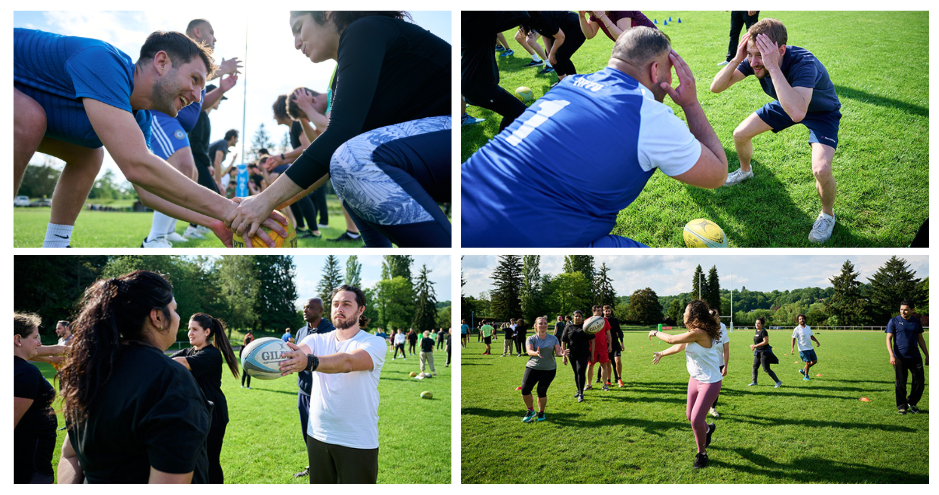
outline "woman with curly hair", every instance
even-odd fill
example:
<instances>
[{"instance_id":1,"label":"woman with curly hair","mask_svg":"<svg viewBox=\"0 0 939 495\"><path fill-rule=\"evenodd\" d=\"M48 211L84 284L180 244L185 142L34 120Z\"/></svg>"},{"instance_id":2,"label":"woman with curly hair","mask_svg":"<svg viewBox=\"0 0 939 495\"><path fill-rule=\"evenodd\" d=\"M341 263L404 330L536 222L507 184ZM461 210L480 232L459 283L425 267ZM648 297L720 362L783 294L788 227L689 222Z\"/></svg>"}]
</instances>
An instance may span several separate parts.
<instances>
[{"instance_id":1,"label":"woman with curly hair","mask_svg":"<svg viewBox=\"0 0 939 495\"><path fill-rule=\"evenodd\" d=\"M688 331L679 335L672 335L656 330L650 331L649 338L658 337L661 341L675 345L663 351L653 353L653 364L658 364L661 357L676 354L684 349L686 356L686 365L690 376L687 395L686 417L691 422L697 448L697 452L693 465L695 469L706 467L709 461L706 450L716 425L706 423L706 416L709 409L719 394L722 382L722 376L720 368L721 348L718 344L721 337L719 321L711 314L707 303L701 300L693 300L687 306L684 315L684 324Z\"/></svg>"},{"instance_id":2,"label":"woman with curly hair","mask_svg":"<svg viewBox=\"0 0 939 495\"><path fill-rule=\"evenodd\" d=\"M179 322L172 285L158 273L140 270L119 277L97 281L85 291L70 347L68 361L60 372L67 433L58 467L59 483L207 483L206 439L211 425L209 406L192 374L163 353L176 341Z\"/></svg>"}]
</instances>

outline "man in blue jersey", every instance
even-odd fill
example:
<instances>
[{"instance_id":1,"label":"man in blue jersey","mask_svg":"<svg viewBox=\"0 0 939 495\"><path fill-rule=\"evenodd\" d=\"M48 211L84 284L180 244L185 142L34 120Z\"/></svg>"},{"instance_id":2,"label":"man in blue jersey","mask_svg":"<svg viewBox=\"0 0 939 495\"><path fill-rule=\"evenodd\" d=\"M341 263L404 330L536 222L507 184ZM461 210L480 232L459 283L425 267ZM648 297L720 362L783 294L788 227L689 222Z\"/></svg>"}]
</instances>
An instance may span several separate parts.
<instances>
[{"instance_id":1,"label":"man in blue jersey","mask_svg":"<svg viewBox=\"0 0 939 495\"><path fill-rule=\"evenodd\" d=\"M826 69L814 55L803 48L786 45L788 38L785 26L779 20L768 18L755 23L747 32L738 46L736 56L715 77L710 88L712 92L719 93L750 75L755 75L765 93L775 99L749 116L734 130L733 137L741 168L729 175L725 185L732 186L752 177L751 161L753 153L752 138L767 131L778 132L799 123L809 129L809 142L812 153L812 169L822 208L808 236L809 241L816 243L826 242L831 237L835 223L833 207L836 196L836 182L832 174L832 161L838 141L838 133L840 118L840 103Z\"/></svg>"},{"instance_id":2,"label":"man in blue jersey","mask_svg":"<svg viewBox=\"0 0 939 495\"><path fill-rule=\"evenodd\" d=\"M66 162L53 196L53 207L43 247L68 247L75 220L93 185L104 156L103 146L135 187L142 203L171 216L210 227L226 245L231 245L232 235L219 220L236 208L237 204L220 196L203 194L204 189L150 152L152 109L174 116L189 103L199 100L206 79L215 69L210 50L178 32L153 32L145 41L136 65L127 55L106 42L27 29L14 29L14 144L15 192L19 188L29 160L36 151L54 156ZM273 219L267 218L268 226L283 232ZM272 247L273 242L259 234Z\"/></svg>"},{"instance_id":3,"label":"man in blue jersey","mask_svg":"<svg viewBox=\"0 0 939 495\"><path fill-rule=\"evenodd\" d=\"M923 328L920 318L912 315L914 307L911 301L905 300L900 303L900 315L893 318L889 321L886 330L886 344L888 351L890 364L895 368L895 395L898 412L902 415L908 412L915 413L919 412L917 405L923 394L925 385L924 361L919 351L920 347L925 357L925 365L929 366L929 354L923 335ZM912 374L912 383L909 396L905 393L908 374Z\"/></svg>"},{"instance_id":4,"label":"man in blue jersey","mask_svg":"<svg viewBox=\"0 0 939 495\"><path fill-rule=\"evenodd\" d=\"M668 37L656 29L636 26L616 41L608 67L588 75L571 75L525 111L521 116L462 165L462 243L464 247L640 247L644 245L627 238L611 235L618 213L636 199L656 168L679 181L700 187L716 188L725 182L727 157L696 97L694 78L686 63L671 48ZM687 126L662 102L667 94L684 110ZM680 85L672 89L671 67L675 67ZM553 239L551 232L563 231L566 235Z\"/></svg>"},{"instance_id":5,"label":"man in blue jersey","mask_svg":"<svg viewBox=\"0 0 939 495\"><path fill-rule=\"evenodd\" d=\"M213 78L225 76L219 81L220 87L210 93L203 89L200 101L194 102L180 110L175 118L157 110L153 110L152 141L152 151L182 173L198 182L198 175L189 140L188 134L196 125L203 106L210 109L229 90L237 83L240 62L237 58L223 59ZM172 248L172 242L186 242L189 238L204 239L198 226L191 223L182 236L175 231L176 219L154 210L151 231L140 247L149 248ZM186 35L214 51L216 39L214 29L206 19L193 19L187 26Z\"/></svg>"}]
</instances>

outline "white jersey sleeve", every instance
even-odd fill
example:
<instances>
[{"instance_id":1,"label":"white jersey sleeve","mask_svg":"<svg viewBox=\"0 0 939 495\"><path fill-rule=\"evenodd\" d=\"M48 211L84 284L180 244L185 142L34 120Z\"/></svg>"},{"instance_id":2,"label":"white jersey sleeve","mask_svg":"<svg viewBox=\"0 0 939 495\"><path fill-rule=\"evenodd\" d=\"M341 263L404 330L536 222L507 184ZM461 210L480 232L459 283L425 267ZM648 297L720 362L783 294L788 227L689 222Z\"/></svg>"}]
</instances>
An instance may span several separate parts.
<instances>
[{"instance_id":1,"label":"white jersey sleeve","mask_svg":"<svg viewBox=\"0 0 939 495\"><path fill-rule=\"evenodd\" d=\"M638 142L638 156L641 167L646 171L658 168L668 176L680 175L690 170L699 159L701 152L701 144L691 133L687 125L673 113L671 108L650 98L650 94L643 101L641 112L641 121Z\"/></svg>"}]
</instances>

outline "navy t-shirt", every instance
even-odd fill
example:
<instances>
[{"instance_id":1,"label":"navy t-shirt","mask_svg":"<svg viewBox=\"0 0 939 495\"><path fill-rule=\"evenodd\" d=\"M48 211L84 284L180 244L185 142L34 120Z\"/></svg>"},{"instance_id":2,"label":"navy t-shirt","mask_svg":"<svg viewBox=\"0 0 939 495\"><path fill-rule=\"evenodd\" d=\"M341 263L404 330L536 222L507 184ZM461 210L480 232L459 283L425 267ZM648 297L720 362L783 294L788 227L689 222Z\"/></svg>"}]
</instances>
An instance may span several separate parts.
<instances>
[{"instance_id":1,"label":"navy t-shirt","mask_svg":"<svg viewBox=\"0 0 939 495\"><path fill-rule=\"evenodd\" d=\"M907 320L899 315L889 320L885 333L889 333L894 334L894 355L901 358L911 360L921 360L921 357L918 346L918 335L924 332L920 319L914 316Z\"/></svg>"},{"instance_id":2,"label":"navy t-shirt","mask_svg":"<svg viewBox=\"0 0 939 495\"><path fill-rule=\"evenodd\" d=\"M129 99L134 87L134 64L129 56L106 42L94 39L59 35L31 29L15 28L13 42L13 71L15 88L32 98L43 107L47 118L46 136L88 148L100 148L102 143L91 125L81 98L89 98L132 113L149 148L153 115L147 110L132 110Z\"/></svg>"},{"instance_id":3,"label":"navy t-shirt","mask_svg":"<svg viewBox=\"0 0 939 495\"><path fill-rule=\"evenodd\" d=\"M800 47L787 45L785 53L780 64L780 68L792 88L799 87L813 88L813 94L807 112L831 112L840 109L840 102L835 91L834 86L825 67L821 63L812 53ZM773 98L778 99L771 77L768 75L758 80L765 93ZM747 57L736 69L746 76L754 75L754 72Z\"/></svg>"}]
</instances>

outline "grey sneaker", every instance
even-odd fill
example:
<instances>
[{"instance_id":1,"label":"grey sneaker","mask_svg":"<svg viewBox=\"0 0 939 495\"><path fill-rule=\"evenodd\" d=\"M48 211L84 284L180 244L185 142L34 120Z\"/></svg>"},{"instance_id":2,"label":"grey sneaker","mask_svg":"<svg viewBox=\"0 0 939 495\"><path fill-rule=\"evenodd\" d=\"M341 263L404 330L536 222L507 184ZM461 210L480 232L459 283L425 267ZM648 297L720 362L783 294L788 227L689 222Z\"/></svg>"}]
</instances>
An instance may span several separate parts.
<instances>
[{"instance_id":1,"label":"grey sneaker","mask_svg":"<svg viewBox=\"0 0 939 495\"><path fill-rule=\"evenodd\" d=\"M774 387L775 388L780 388L782 386L782 382L781 381L777 381Z\"/></svg>"},{"instance_id":2,"label":"grey sneaker","mask_svg":"<svg viewBox=\"0 0 939 495\"><path fill-rule=\"evenodd\" d=\"M719 66L724 66L728 64L730 62L725 60L717 64Z\"/></svg>"},{"instance_id":3,"label":"grey sneaker","mask_svg":"<svg viewBox=\"0 0 939 495\"><path fill-rule=\"evenodd\" d=\"M732 186L738 184L743 181L753 177L753 173L752 168L750 170L745 172L739 169L729 174L726 181L724 185L726 187Z\"/></svg>"},{"instance_id":4,"label":"grey sneaker","mask_svg":"<svg viewBox=\"0 0 939 495\"><path fill-rule=\"evenodd\" d=\"M809 241L816 243L822 243L828 241L831 237L836 220L834 214L830 216L821 211L815 222L811 231L808 236Z\"/></svg>"},{"instance_id":5,"label":"grey sneaker","mask_svg":"<svg viewBox=\"0 0 939 495\"><path fill-rule=\"evenodd\" d=\"M141 245L142 248L172 248L172 243L168 241L165 236L159 236L154 239L150 240L145 238Z\"/></svg>"},{"instance_id":6,"label":"grey sneaker","mask_svg":"<svg viewBox=\"0 0 939 495\"><path fill-rule=\"evenodd\" d=\"M174 231L166 234L166 239L171 242L183 243L189 240Z\"/></svg>"}]
</instances>

